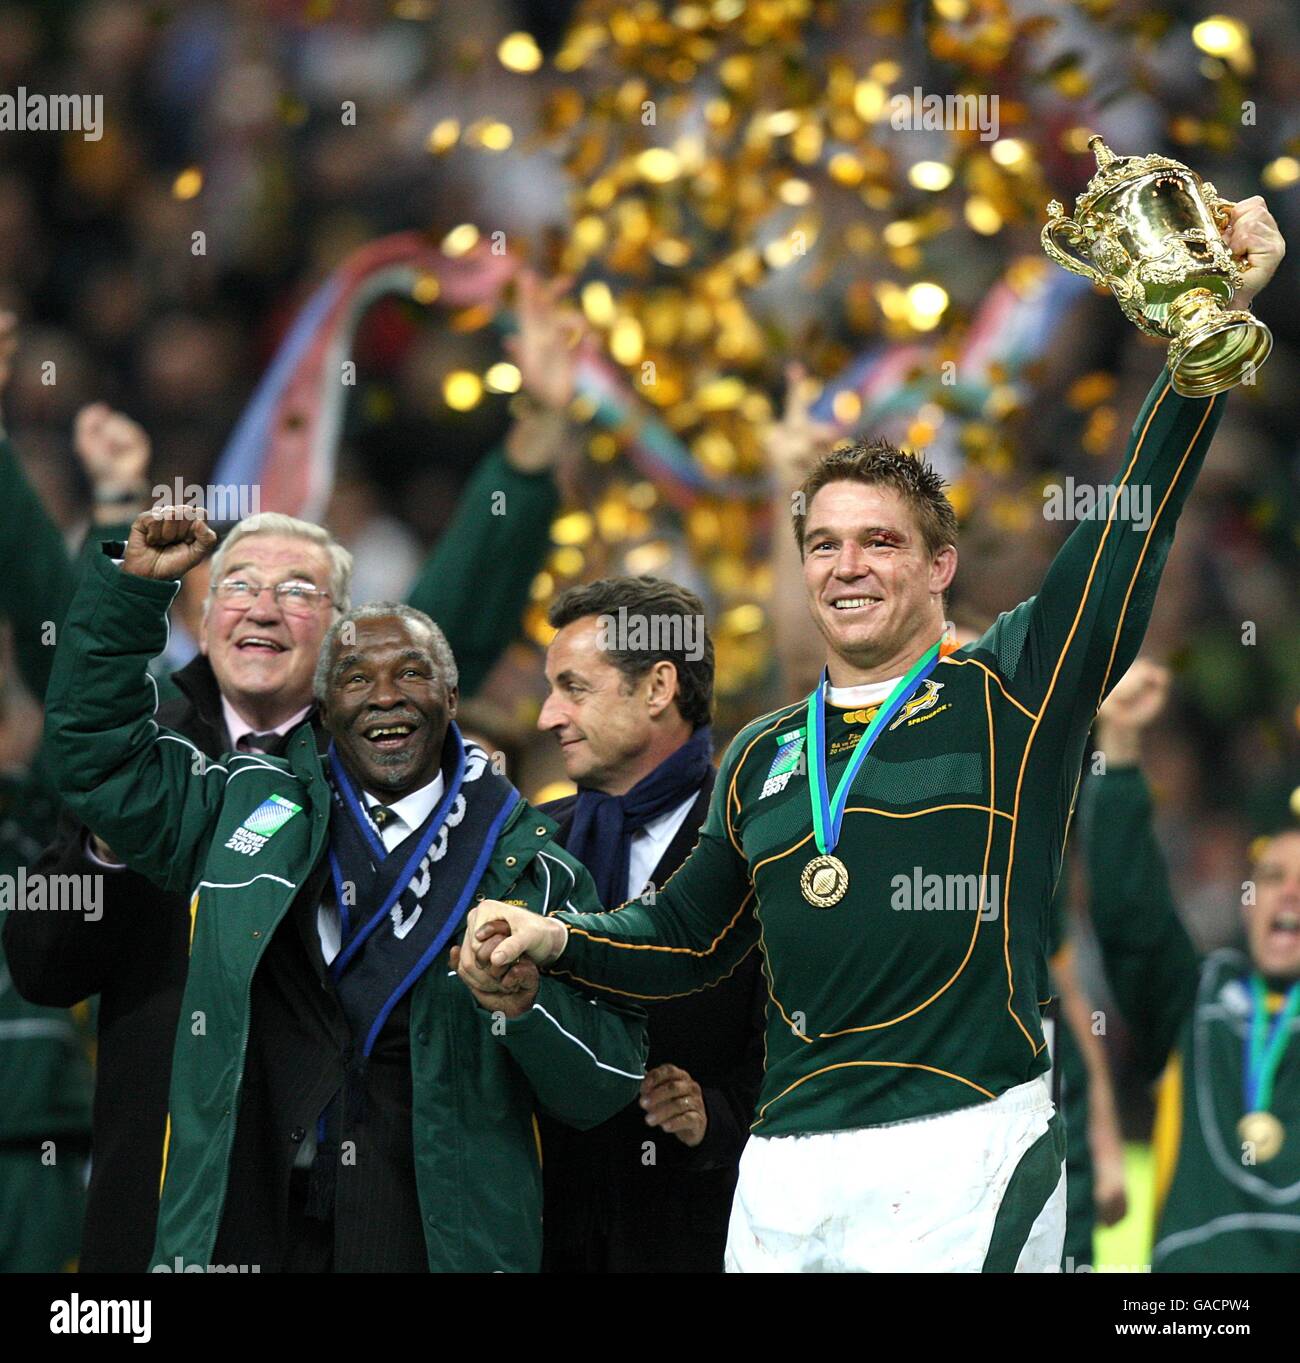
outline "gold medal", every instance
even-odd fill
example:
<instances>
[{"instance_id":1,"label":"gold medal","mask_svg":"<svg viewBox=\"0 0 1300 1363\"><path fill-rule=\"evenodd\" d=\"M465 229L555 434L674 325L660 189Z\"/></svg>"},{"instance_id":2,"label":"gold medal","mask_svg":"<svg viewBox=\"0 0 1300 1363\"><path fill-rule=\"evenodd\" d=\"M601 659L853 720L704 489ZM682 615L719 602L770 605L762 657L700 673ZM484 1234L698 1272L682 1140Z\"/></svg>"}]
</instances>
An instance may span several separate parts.
<instances>
[{"instance_id":1,"label":"gold medal","mask_svg":"<svg viewBox=\"0 0 1300 1363\"><path fill-rule=\"evenodd\" d=\"M1284 1143L1285 1129L1277 1117L1270 1112L1257 1110L1245 1114L1237 1123L1237 1132L1241 1140L1253 1146L1255 1159L1260 1162L1269 1161L1277 1155Z\"/></svg>"},{"instance_id":2,"label":"gold medal","mask_svg":"<svg viewBox=\"0 0 1300 1363\"><path fill-rule=\"evenodd\" d=\"M800 885L805 899L816 908L829 908L839 902L847 891L849 880L847 868L840 859L832 855L821 855L810 860L802 871Z\"/></svg>"}]
</instances>

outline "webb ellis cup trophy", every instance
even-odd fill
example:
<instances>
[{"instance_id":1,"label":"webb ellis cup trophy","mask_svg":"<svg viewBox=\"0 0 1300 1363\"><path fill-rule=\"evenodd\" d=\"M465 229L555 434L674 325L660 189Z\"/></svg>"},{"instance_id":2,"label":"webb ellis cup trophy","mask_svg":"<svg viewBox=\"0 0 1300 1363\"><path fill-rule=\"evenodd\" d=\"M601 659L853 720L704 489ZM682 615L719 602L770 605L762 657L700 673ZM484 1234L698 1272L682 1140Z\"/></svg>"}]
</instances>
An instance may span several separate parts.
<instances>
[{"instance_id":1,"label":"webb ellis cup trophy","mask_svg":"<svg viewBox=\"0 0 1300 1363\"><path fill-rule=\"evenodd\" d=\"M1118 158L1097 135L1088 142L1096 157L1097 169L1069 217L1057 200L1048 205L1049 219L1042 231L1043 250L1057 263L1112 291L1127 317L1145 333L1170 340L1168 364L1174 389L1183 396L1208 397L1238 384L1262 364L1273 346L1270 330L1249 312L1230 310L1231 298L1243 281L1243 270L1220 236L1220 227L1228 224L1227 206L1212 186L1180 162L1158 155ZM1082 255L1067 251L1066 244L1076 247Z\"/></svg>"}]
</instances>

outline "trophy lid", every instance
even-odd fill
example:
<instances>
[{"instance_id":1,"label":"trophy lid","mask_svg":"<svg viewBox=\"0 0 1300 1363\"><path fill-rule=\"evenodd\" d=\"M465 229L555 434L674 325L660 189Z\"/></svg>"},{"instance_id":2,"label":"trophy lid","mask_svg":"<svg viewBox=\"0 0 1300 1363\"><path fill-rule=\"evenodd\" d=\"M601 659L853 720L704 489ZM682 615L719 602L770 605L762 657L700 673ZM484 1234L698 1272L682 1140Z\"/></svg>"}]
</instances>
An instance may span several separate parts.
<instances>
[{"instance_id":1,"label":"trophy lid","mask_svg":"<svg viewBox=\"0 0 1300 1363\"><path fill-rule=\"evenodd\" d=\"M1195 175L1186 165L1174 159L1157 154L1141 156L1117 156L1106 144L1101 136L1094 134L1087 142L1095 157L1098 168L1076 202L1078 209L1086 211L1099 199L1129 181L1160 170L1165 170Z\"/></svg>"}]
</instances>

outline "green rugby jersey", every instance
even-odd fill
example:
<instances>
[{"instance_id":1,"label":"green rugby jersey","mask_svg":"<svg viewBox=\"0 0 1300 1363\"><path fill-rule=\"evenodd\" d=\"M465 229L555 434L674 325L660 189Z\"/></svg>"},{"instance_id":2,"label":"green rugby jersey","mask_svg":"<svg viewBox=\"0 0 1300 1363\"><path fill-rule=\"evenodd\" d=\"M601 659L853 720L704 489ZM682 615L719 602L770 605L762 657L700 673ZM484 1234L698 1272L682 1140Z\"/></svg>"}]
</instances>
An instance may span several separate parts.
<instances>
[{"instance_id":1,"label":"green rugby jersey","mask_svg":"<svg viewBox=\"0 0 1300 1363\"><path fill-rule=\"evenodd\" d=\"M601 915L560 913L572 931L554 970L592 986L641 1000L671 997L708 986L729 974L750 950L762 950L769 990L765 1076L752 1129L763 1136L829 1131L909 1119L986 1101L1046 1070L1040 1008L1050 993L1046 954L1050 907L1089 727L1101 699L1133 659L1143 636L1176 521L1221 414L1224 399L1185 399L1172 392L1166 371L1156 383L1135 424L1117 485L1151 498L1145 530L1118 518L1126 504L1114 501L1110 519L1082 521L1056 556L1039 594L1004 615L977 642L946 657L877 741L854 781L837 849L851 876L847 895L829 910L812 907L801 894L800 873L817 851L801 745L806 742L803 701L761 717L743 729L725 753L709 815L692 855L649 904L638 900ZM828 782L833 790L870 713L827 709ZM945 907L959 886L971 891L969 908Z\"/></svg>"}]
</instances>

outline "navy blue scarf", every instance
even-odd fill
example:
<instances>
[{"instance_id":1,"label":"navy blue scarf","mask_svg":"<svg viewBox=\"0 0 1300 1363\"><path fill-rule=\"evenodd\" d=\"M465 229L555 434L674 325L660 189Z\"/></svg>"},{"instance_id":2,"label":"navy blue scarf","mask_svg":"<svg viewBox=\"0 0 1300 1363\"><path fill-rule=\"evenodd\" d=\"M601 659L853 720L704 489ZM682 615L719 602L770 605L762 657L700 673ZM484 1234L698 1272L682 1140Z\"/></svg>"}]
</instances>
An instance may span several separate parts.
<instances>
[{"instance_id":1,"label":"navy blue scarf","mask_svg":"<svg viewBox=\"0 0 1300 1363\"><path fill-rule=\"evenodd\" d=\"M580 788L565 848L586 865L593 876L602 905L609 908L624 902L627 897L631 840L635 833L700 790L711 764L711 730L707 725L696 730L691 738L621 797Z\"/></svg>"},{"instance_id":2,"label":"navy blue scarf","mask_svg":"<svg viewBox=\"0 0 1300 1363\"><path fill-rule=\"evenodd\" d=\"M511 783L491 771L488 755L476 746L465 747L454 722L449 727L442 757L443 796L421 826L389 854L368 816L352 780L331 745L329 760L334 797L331 811L329 856L342 928L342 948L329 968L362 1055L368 1057L390 1012L448 942L468 911L470 898L487 865L506 820L520 797Z\"/></svg>"}]
</instances>

